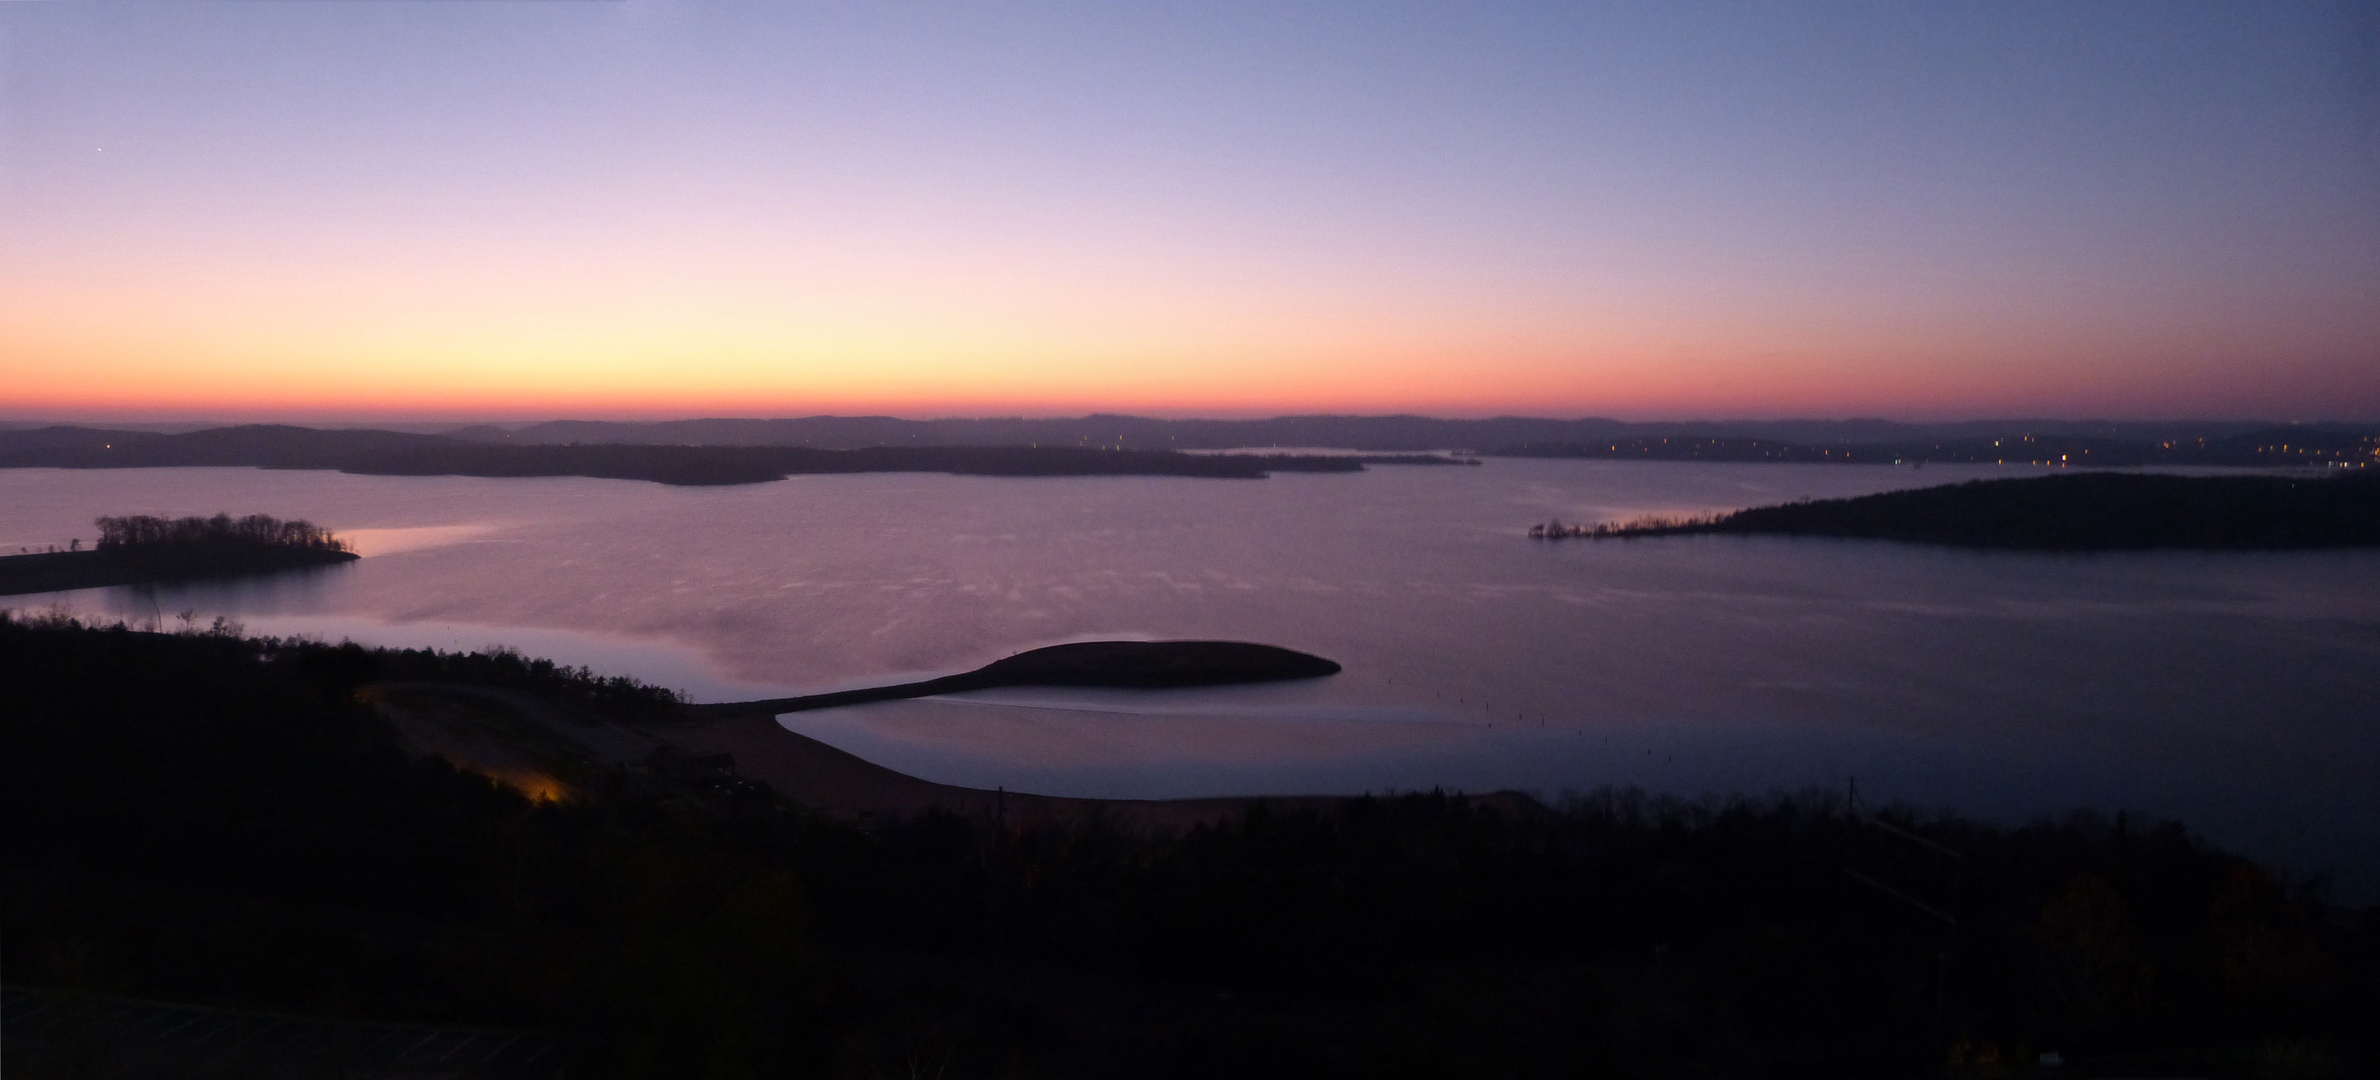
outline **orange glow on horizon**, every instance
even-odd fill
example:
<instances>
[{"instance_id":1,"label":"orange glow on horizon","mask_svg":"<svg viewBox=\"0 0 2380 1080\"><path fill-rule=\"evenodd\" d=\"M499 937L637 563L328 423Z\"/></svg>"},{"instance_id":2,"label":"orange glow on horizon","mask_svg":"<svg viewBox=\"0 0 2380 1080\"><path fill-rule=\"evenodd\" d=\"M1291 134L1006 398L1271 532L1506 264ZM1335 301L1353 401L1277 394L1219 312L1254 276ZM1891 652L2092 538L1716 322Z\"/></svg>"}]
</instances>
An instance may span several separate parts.
<instances>
[{"instance_id":1,"label":"orange glow on horizon","mask_svg":"<svg viewBox=\"0 0 2380 1080\"><path fill-rule=\"evenodd\" d=\"M153 5L129 22L81 5L18 5L0 180L0 419L357 422L842 414L1259 416L1311 412L1688 418L1801 416L2380 419L2380 249L2361 114L2338 107L2326 13L2190 15L2047 9L1978 28L1958 12L1812 22L1785 10L1403 14L1332 4L1292 14L918 17L889 8L631 5Z\"/></svg>"},{"instance_id":2,"label":"orange glow on horizon","mask_svg":"<svg viewBox=\"0 0 2380 1080\"><path fill-rule=\"evenodd\" d=\"M229 251L213 264L162 262L132 274L99 261L0 280L0 327L9 377L0 388L0 419L519 420L842 414L1260 416L1317 412L1678 418L1724 416L2299 415L2307 403L2369 399L2346 379L2369 317L2343 312L2329 320L2267 318L2261 346L2207 332L2205 321L2241 321L2239 311L2095 313L2046 304L2021 321L1978 310L1951 294L1872 313L1820 292L1657 281L1592 290L1416 277L1393 268L1338 276L1295 266L1246 282L1238 266L1190 259L1148 264L1051 256L1007 265L988 252L922 266L850 260L795 264L748 258L711 265L689 252L644 251L574 262L552 253L524 260L468 243L452 249L395 241L367 266L273 250Z\"/></svg>"},{"instance_id":3,"label":"orange glow on horizon","mask_svg":"<svg viewBox=\"0 0 2380 1080\"><path fill-rule=\"evenodd\" d=\"M373 319L362 313L252 323L194 310L128 327L56 311L11 316L11 375L0 395L0 418L432 420L887 414L907 416L1075 415L1101 411L1163 416L1254 416L1320 412L1476 415L1747 416L2207 415L2295 411L2271 394L2286 357L2247 362L2135 344L1989 340L1990 335L1880 333L1806 332L1799 347L1779 347L1747 333L1685 337L1639 326L1631 332L1557 334L1539 326L1470 335L1422 320L1343 317L1296 328L1261 319L1131 325L957 318L903 321L886 314L815 321L552 310L499 318ZM2352 400L2354 387L2336 386L2332 400ZM2295 381L2321 383L2319 367Z\"/></svg>"}]
</instances>

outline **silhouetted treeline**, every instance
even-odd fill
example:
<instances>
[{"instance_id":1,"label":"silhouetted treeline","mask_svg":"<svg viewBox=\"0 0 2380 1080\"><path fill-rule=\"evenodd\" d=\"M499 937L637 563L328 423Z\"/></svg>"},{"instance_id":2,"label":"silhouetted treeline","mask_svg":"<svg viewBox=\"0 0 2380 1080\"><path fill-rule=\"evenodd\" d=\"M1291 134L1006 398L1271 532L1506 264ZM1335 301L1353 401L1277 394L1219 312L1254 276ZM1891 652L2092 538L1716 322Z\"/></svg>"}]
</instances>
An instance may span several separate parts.
<instances>
[{"instance_id":1,"label":"silhouetted treeline","mask_svg":"<svg viewBox=\"0 0 2380 1080\"><path fill-rule=\"evenodd\" d=\"M164 545L239 545L344 551L348 549L327 531L304 520L284 521L260 514L235 519L224 513L210 517L187 517L172 519L141 515L116 517L104 516L94 519L100 533L96 544L101 550Z\"/></svg>"},{"instance_id":2,"label":"silhouetted treeline","mask_svg":"<svg viewBox=\"0 0 2380 1080\"><path fill-rule=\"evenodd\" d=\"M1530 526L1527 536L1536 540L1597 539L1618 539L1677 534L1698 531L1724 518L1725 514L1704 515L1651 515L1623 522L1566 523L1557 518Z\"/></svg>"},{"instance_id":3,"label":"silhouetted treeline","mask_svg":"<svg viewBox=\"0 0 2380 1080\"><path fill-rule=\"evenodd\" d=\"M535 661L88 628L52 619L0 621L0 925L7 982L348 1016L528 1026L572 1034L572 1076L1875 1076L1996 1075L2055 1050L2071 1076L2150 1073L2240 1077L2370 1067L2380 918L2197 842L2177 827L2082 816L2013 830L1897 810L1869 816L1832 795L1688 804L1614 792L1512 814L1439 793L1353 800L1339 810L1266 811L1180 836L1131 835L1087 822L1033 829L940 814L864 831L801 811L750 783L699 792L597 782L579 802L538 805L437 761L411 758L356 691L398 675L551 687L592 677Z\"/></svg>"},{"instance_id":4,"label":"silhouetted treeline","mask_svg":"<svg viewBox=\"0 0 2380 1080\"><path fill-rule=\"evenodd\" d=\"M0 467L109 468L175 466L245 466L288 469L327 469L368 475L454 475L492 477L581 476L695 486L770 482L795 474L929 472L999 476L1153 475L1256 480L1276 471L1355 472L1365 468L1361 459L1327 456L1192 455L1172 451L1053 446L811 448L807 447L675 446L609 444L505 445L397 432L331 430L255 425L176 434L82 431L71 439L55 429L0 433Z\"/></svg>"},{"instance_id":5,"label":"silhouetted treeline","mask_svg":"<svg viewBox=\"0 0 2380 1080\"><path fill-rule=\"evenodd\" d=\"M549 702L611 718L635 722L666 722L677 718L681 698L674 691L625 676L602 676L583 666L575 668L546 659L526 657L514 650L500 648L477 652L448 652L435 649L376 649L355 654L363 658L357 661L373 680L381 682L452 683L519 690Z\"/></svg>"},{"instance_id":6,"label":"silhouetted treeline","mask_svg":"<svg viewBox=\"0 0 2380 1080\"><path fill-rule=\"evenodd\" d=\"M1798 502L1685 521L1659 520L1582 528L1551 524L1533 529L1532 537L1632 538L1705 533L1796 535L1884 539L1971 546L2064 550L2183 548L2271 549L2380 545L2380 472L2360 471L2336 475L2187 477L2157 474L2085 473L2021 479L1979 481L1851 498Z\"/></svg>"},{"instance_id":7,"label":"silhouetted treeline","mask_svg":"<svg viewBox=\"0 0 2380 1080\"><path fill-rule=\"evenodd\" d=\"M6 595L233 576L321 567L358 558L330 532L303 520L284 521L260 514L237 518L222 513L211 517L162 518L149 516L99 517L95 522L100 534L93 548L79 551L79 540L70 542L70 550L0 556L0 595Z\"/></svg>"}]
</instances>

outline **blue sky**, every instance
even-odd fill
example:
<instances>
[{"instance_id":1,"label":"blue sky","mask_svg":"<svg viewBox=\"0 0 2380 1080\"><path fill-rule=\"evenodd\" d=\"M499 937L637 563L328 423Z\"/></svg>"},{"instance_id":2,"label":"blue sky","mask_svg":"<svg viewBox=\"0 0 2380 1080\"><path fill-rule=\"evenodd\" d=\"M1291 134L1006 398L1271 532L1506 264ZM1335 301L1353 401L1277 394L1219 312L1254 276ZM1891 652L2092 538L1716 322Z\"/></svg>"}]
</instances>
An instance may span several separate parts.
<instances>
[{"instance_id":1,"label":"blue sky","mask_svg":"<svg viewBox=\"0 0 2380 1080\"><path fill-rule=\"evenodd\" d=\"M2380 415L2380 7L2342 4L741 5L626 3L19 3L0 12L0 349L41 376L0 391L0 413L674 414L879 409L915 414L1115 408L1175 414L1406 408L1447 413Z\"/></svg>"}]
</instances>

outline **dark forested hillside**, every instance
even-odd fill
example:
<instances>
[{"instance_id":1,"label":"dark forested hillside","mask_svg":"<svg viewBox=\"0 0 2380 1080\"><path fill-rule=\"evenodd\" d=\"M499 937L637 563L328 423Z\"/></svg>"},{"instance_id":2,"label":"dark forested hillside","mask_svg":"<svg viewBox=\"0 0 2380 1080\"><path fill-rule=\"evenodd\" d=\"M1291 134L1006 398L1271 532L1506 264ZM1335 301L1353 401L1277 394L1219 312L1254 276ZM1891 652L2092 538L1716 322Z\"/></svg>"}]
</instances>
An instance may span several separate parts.
<instances>
[{"instance_id":1,"label":"dark forested hillside","mask_svg":"<svg viewBox=\"0 0 2380 1080\"><path fill-rule=\"evenodd\" d=\"M0 973L9 983L357 1018L503 1025L565 1033L574 1076L1876 1076L1995 1075L2054 1050L2070 1075L2278 1076L2277 1067L2350 1071L2369 1066L2379 922L2168 826L2083 816L2014 830L1897 810L1869 815L1833 796L1684 804L1613 792L1540 809L1498 810L1440 792L1267 810L1175 835L1130 833L1085 820L1032 828L941 814L861 828L804 811L751 782L687 786L595 769L567 802L540 802L408 750L362 692L386 683L469 683L540 695L577 714L643 724L668 712L667 694L505 654L469 656L86 627L55 618L0 622Z\"/></svg>"}]
</instances>

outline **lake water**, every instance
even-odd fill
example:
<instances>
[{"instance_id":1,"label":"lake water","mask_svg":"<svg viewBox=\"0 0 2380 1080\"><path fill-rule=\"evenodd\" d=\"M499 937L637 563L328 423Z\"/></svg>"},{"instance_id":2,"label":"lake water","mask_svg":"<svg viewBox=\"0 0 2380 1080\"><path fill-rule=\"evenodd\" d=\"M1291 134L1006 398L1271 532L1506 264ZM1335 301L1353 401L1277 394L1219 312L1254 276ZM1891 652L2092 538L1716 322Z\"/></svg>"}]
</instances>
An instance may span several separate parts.
<instances>
[{"instance_id":1,"label":"lake water","mask_svg":"<svg viewBox=\"0 0 2380 1080\"><path fill-rule=\"evenodd\" d=\"M2342 896L2380 896L2380 551L2079 555L1971 552L1886 543L1709 537L1614 543L1528 541L1530 523L1695 512L2038 471L2016 467L1926 468L1492 460L1480 468L1376 467L1366 473L1229 481L1170 478L980 478L896 474L799 477L773 484L703 490L588 479L397 478L238 469L0 470L0 551L91 537L96 514L263 513L314 520L353 539L367 558L345 567L234 585L89 591L0 601L172 624L178 612L237 617L253 632L454 648L503 644L721 700L843 687L963 670L1029 647L1102 637L1223 637L1285 645L1340 660L1343 675L1305 684L1158 693L1015 690L788 715L789 726L899 770L954 784L1101 797L1519 787L1547 795L1619 784L1684 795L1837 787L1857 775L1862 794L2014 820L2083 806L2177 817L2219 842L2301 870L2335 871Z\"/></svg>"}]
</instances>

